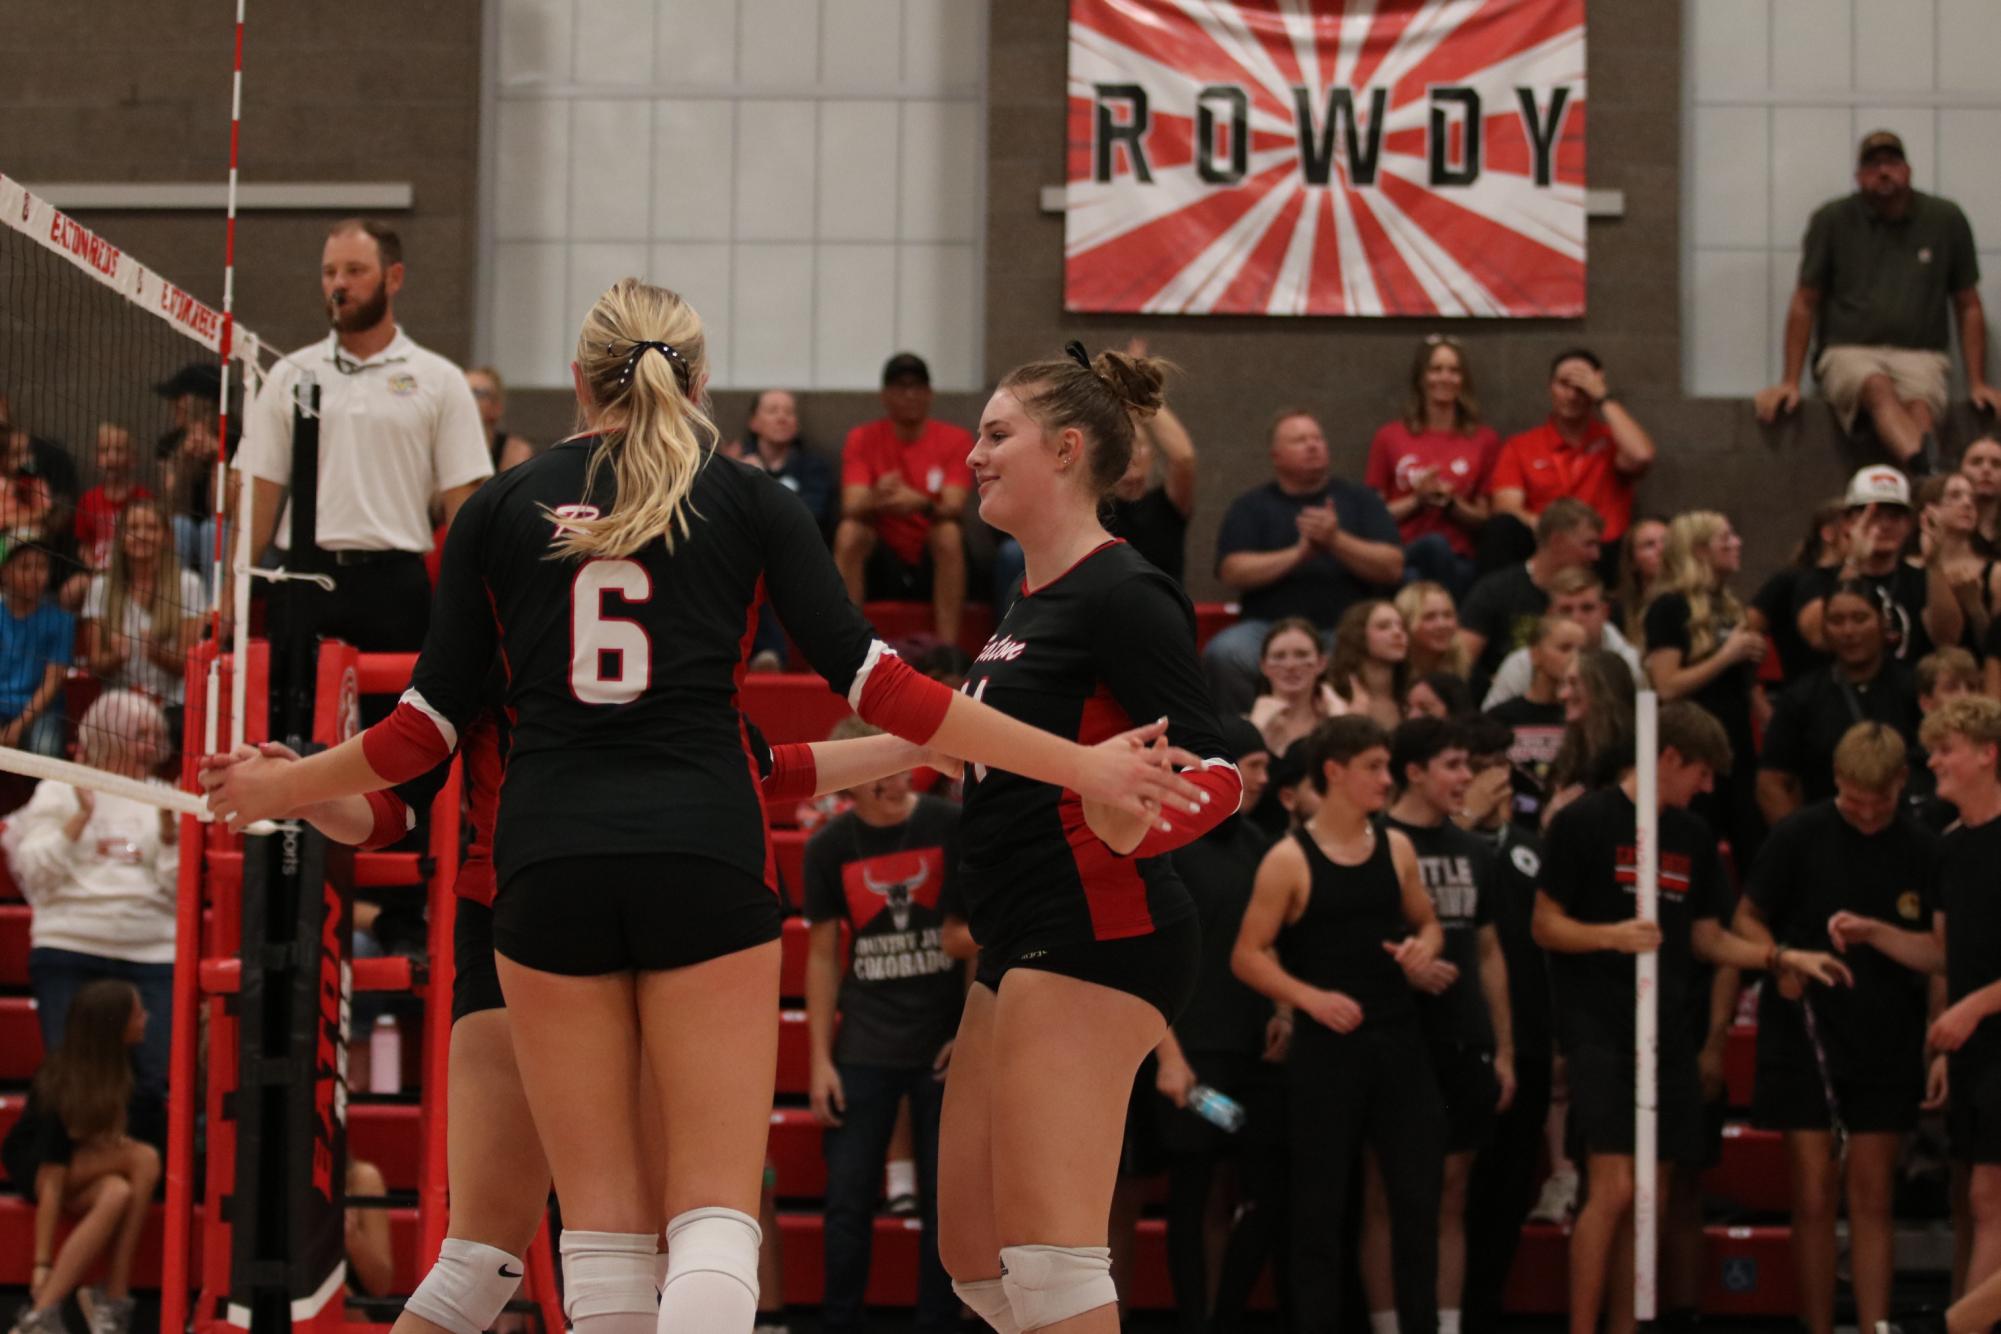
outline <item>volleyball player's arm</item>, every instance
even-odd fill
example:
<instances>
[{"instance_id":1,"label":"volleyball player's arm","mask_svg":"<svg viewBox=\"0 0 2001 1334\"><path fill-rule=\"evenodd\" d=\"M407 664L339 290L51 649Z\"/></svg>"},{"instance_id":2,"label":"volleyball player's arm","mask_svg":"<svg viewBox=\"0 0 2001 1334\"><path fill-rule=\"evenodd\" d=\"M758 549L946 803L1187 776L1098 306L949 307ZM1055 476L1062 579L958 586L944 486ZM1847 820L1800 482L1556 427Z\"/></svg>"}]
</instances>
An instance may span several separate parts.
<instances>
[{"instance_id":1,"label":"volleyball player's arm","mask_svg":"<svg viewBox=\"0 0 2001 1334\"><path fill-rule=\"evenodd\" d=\"M1205 806L1203 789L1143 752L1151 724L1095 747L1086 747L1023 723L919 674L879 640L851 602L813 518L796 496L769 479L762 481L767 581L774 608L815 670L843 695L864 719L896 735L961 759L987 764L1033 780L1067 788L1131 813L1196 812ZM1200 763L1192 754L1170 751L1168 759L1181 764ZM447 545L447 560L461 533L456 525Z\"/></svg>"},{"instance_id":2,"label":"volleyball player's arm","mask_svg":"<svg viewBox=\"0 0 2001 1334\"><path fill-rule=\"evenodd\" d=\"M1160 855L1194 841L1237 813L1244 787L1229 747L1222 739L1195 644L1194 615L1183 594L1163 576L1151 575L1121 584L1114 595L1102 599L1092 615L1094 663L1116 703L1128 719L1168 718L1168 743L1186 752L1198 766L1186 777L1203 791L1207 805L1193 816L1177 814L1150 827L1119 829L1121 844L1137 832L1137 842L1125 847L1106 839L1115 850L1142 858Z\"/></svg>"}]
</instances>

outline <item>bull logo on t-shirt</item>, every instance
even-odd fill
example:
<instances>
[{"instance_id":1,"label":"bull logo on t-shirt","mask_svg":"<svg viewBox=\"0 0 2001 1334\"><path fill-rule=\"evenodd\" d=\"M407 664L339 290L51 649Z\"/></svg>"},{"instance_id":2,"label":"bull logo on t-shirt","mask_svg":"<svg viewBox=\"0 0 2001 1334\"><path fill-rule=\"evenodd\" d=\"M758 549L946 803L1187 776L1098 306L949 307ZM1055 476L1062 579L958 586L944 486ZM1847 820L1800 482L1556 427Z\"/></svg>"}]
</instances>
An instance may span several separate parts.
<instances>
[{"instance_id":1,"label":"bull logo on t-shirt","mask_svg":"<svg viewBox=\"0 0 2001 1334\"><path fill-rule=\"evenodd\" d=\"M943 849L926 848L853 861L842 869L851 918L858 933L868 931L884 913L888 913L889 929L899 932L911 930L913 909L921 908L935 912L942 886Z\"/></svg>"},{"instance_id":2,"label":"bull logo on t-shirt","mask_svg":"<svg viewBox=\"0 0 2001 1334\"><path fill-rule=\"evenodd\" d=\"M929 868L921 865L914 874L901 879L878 881L868 865L863 864L862 875L865 888L870 892L882 896L891 914L894 928L899 931L908 930L913 892L921 887L929 875Z\"/></svg>"}]
</instances>

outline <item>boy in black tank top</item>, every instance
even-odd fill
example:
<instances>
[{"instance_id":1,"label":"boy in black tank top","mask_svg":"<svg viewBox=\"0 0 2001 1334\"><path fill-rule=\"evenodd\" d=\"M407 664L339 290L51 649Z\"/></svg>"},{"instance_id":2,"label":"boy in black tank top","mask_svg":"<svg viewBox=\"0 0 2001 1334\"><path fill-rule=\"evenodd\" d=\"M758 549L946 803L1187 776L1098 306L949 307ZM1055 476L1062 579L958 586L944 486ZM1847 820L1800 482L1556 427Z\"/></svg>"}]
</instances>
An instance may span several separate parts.
<instances>
[{"instance_id":1,"label":"boy in black tank top","mask_svg":"<svg viewBox=\"0 0 2001 1334\"><path fill-rule=\"evenodd\" d=\"M1287 1114L1293 1166L1292 1275L1294 1328L1315 1333L1336 1329L1342 1316L1350 1168L1364 1142L1380 1164L1388 1204L1397 1312L1403 1329L1430 1331L1436 1327L1437 1224L1446 1118L1429 1062L1410 1058L1424 1042L1412 980L1431 976L1444 940L1408 836L1374 826L1392 791L1387 734L1367 717L1352 715L1326 720L1309 737L1310 774L1323 799L1311 819L1265 855L1233 954L1233 969L1248 985L1297 1013L1287 1073Z\"/></svg>"},{"instance_id":2,"label":"boy in black tank top","mask_svg":"<svg viewBox=\"0 0 2001 1334\"><path fill-rule=\"evenodd\" d=\"M1552 954L1559 1028L1572 1097L1571 1130L1588 1156L1588 1192L1570 1242L1570 1328L1573 1334L1596 1334L1601 1307L1613 1334L1635 1330L1630 1237L1634 1146L1634 966L1629 956L1658 951L1658 1155L1665 1162L1700 1164L1704 1149L1702 1102L1692 1016L1704 998L1697 982L1700 963L1743 969L1765 969L1776 955L1727 932L1718 920L1727 894L1714 832L1686 806L1730 768L1731 750L1721 724L1698 705L1680 700L1661 707L1658 726L1659 874L1658 921L1636 919L1635 772L1629 762L1616 785L1583 796L1559 813L1550 828L1533 922L1534 939ZM1827 955L1787 950L1783 963L1788 970L1827 985L1847 977L1844 969ZM1667 1205L1669 1177L1661 1175L1658 1205Z\"/></svg>"},{"instance_id":3,"label":"boy in black tank top","mask_svg":"<svg viewBox=\"0 0 2001 1334\"><path fill-rule=\"evenodd\" d=\"M1439 1334L1460 1334L1467 1253L1465 1225L1468 1182L1474 1155L1492 1142L1497 1113L1510 1104L1515 1085L1508 974L1497 927L1494 851L1492 843L1453 824L1450 816L1462 808L1472 776L1462 727L1442 719L1422 716L1402 723L1392 736L1391 769L1403 788L1383 821L1386 829L1403 833L1411 842L1445 940L1438 960L1417 979L1419 1017L1445 1110L1446 1131L1439 1222ZM1374 1325L1384 1329L1394 1322L1387 1208L1380 1172L1372 1159L1368 1164L1361 1271Z\"/></svg>"}]
</instances>

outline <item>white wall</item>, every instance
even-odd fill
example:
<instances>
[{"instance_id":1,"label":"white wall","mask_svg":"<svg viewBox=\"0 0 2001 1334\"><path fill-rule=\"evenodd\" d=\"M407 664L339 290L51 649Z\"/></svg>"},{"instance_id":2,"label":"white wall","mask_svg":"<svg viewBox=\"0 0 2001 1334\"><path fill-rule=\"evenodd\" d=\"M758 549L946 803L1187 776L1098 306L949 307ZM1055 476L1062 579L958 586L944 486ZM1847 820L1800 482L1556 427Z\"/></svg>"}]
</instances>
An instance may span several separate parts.
<instances>
[{"instance_id":1,"label":"white wall","mask_svg":"<svg viewBox=\"0 0 2001 1334\"><path fill-rule=\"evenodd\" d=\"M599 291L627 273L675 288L694 303L708 325L714 383L721 388L872 389L889 354L910 349L927 358L939 389L979 388L981 365L986 0L497 0L488 30L480 350L513 384L564 387L576 328Z\"/></svg>"},{"instance_id":2,"label":"white wall","mask_svg":"<svg viewBox=\"0 0 2001 1334\"><path fill-rule=\"evenodd\" d=\"M1797 279L1800 243L1813 208L1853 189L1854 151L1862 135L1884 127L1904 137L1916 188L1954 199L1967 212L1980 252L1982 294L1991 325L2001 306L2001 79L1994 62L2001 53L2001 0L1686 0L1684 194L1684 382L1691 395L1747 395L1779 378L1786 306Z\"/></svg>"}]
</instances>

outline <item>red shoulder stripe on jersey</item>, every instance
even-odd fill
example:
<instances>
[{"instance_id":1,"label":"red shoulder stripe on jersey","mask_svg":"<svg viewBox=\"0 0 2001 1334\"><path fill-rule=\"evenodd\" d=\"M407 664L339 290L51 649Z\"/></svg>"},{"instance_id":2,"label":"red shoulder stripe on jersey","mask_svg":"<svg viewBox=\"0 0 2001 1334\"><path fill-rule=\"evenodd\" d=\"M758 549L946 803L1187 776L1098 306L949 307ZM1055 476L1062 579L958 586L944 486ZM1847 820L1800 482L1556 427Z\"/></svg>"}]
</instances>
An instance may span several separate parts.
<instances>
[{"instance_id":1,"label":"red shoulder stripe on jersey","mask_svg":"<svg viewBox=\"0 0 2001 1334\"><path fill-rule=\"evenodd\" d=\"M916 671L885 647L878 653L871 649L872 662L861 685L855 708L863 719L899 737L926 745L941 725L954 697L954 692Z\"/></svg>"},{"instance_id":2,"label":"red shoulder stripe on jersey","mask_svg":"<svg viewBox=\"0 0 2001 1334\"><path fill-rule=\"evenodd\" d=\"M810 745L805 743L789 743L771 747L771 773L763 780L762 794L766 803L803 800L814 796L817 782L817 767Z\"/></svg>"},{"instance_id":3,"label":"red shoulder stripe on jersey","mask_svg":"<svg viewBox=\"0 0 2001 1334\"><path fill-rule=\"evenodd\" d=\"M389 846L404 837L414 826L412 812L402 799L389 790L382 790L364 794L373 819L373 826L359 847L363 850L374 850Z\"/></svg>"},{"instance_id":4,"label":"red shoulder stripe on jersey","mask_svg":"<svg viewBox=\"0 0 2001 1334\"><path fill-rule=\"evenodd\" d=\"M1183 776L1210 796L1209 802L1198 814L1170 811L1166 817L1173 828L1164 831L1154 826L1130 855L1138 859L1158 856L1193 842L1238 812L1242 797L1242 779L1236 767L1226 761L1210 760L1201 769L1185 772Z\"/></svg>"},{"instance_id":5,"label":"red shoulder stripe on jersey","mask_svg":"<svg viewBox=\"0 0 2001 1334\"><path fill-rule=\"evenodd\" d=\"M450 756L453 747L432 715L416 707L406 697L389 717L367 729L362 735L363 752L373 772L391 784L406 782L424 773Z\"/></svg>"}]
</instances>

